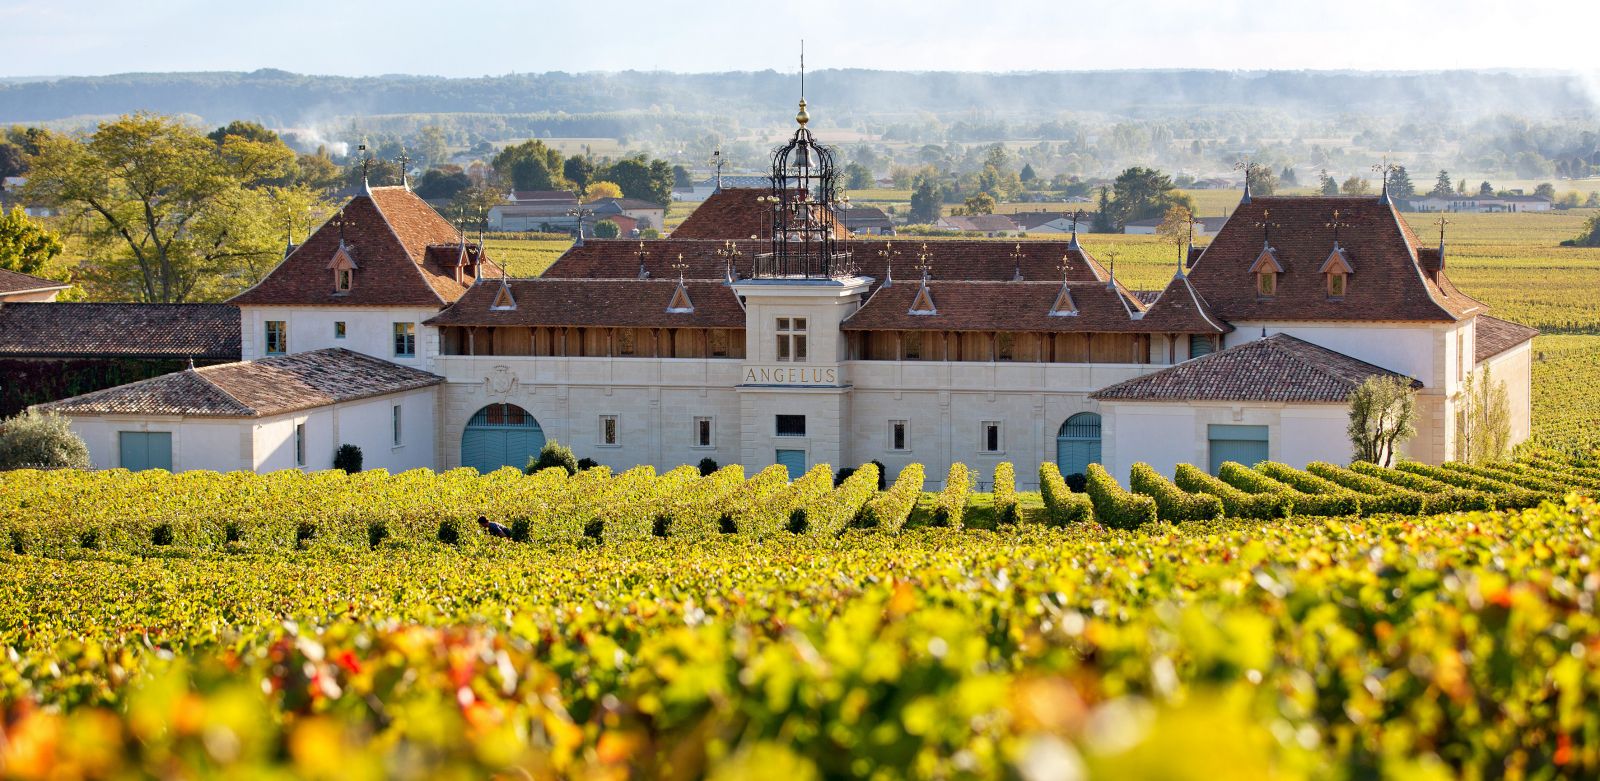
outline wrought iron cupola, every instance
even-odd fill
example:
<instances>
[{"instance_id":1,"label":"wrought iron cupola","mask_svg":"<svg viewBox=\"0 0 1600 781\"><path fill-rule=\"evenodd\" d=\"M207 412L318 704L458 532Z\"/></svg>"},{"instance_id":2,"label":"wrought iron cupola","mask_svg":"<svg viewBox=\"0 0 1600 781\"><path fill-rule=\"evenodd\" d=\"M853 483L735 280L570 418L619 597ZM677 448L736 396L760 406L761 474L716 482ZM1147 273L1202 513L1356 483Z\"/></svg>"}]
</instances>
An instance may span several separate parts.
<instances>
[{"instance_id":1,"label":"wrought iron cupola","mask_svg":"<svg viewBox=\"0 0 1600 781\"><path fill-rule=\"evenodd\" d=\"M840 205L834 155L831 149L818 143L808 128L809 116L803 93L803 74L802 70L802 93L796 118L798 127L788 143L774 151L772 161L772 192L767 201L773 209L772 252L756 256L755 276L769 278L829 278L853 275L848 250L841 247L836 208Z\"/></svg>"}]
</instances>

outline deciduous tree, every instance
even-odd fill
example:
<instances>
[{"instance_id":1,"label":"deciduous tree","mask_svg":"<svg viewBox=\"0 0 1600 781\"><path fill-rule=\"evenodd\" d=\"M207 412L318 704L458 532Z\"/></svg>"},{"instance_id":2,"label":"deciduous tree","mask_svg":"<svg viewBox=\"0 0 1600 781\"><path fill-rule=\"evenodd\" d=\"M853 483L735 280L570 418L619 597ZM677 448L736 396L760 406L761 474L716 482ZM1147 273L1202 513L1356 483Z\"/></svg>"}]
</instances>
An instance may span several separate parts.
<instances>
[{"instance_id":1,"label":"deciduous tree","mask_svg":"<svg viewBox=\"0 0 1600 781\"><path fill-rule=\"evenodd\" d=\"M502 181L510 181L512 189L531 191L565 189L566 183L563 177L564 161L559 151L546 145L537 138L522 143L506 147L493 158L492 165Z\"/></svg>"},{"instance_id":2,"label":"deciduous tree","mask_svg":"<svg viewBox=\"0 0 1600 781\"><path fill-rule=\"evenodd\" d=\"M926 177L918 177L915 184L910 200L909 209L909 218L912 223L926 224L935 222L941 217L941 206L937 191L932 180Z\"/></svg>"},{"instance_id":3,"label":"deciduous tree","mask_svg":"<svg viewBox=\"0 0 1600 781\"><path fill-rule=\"evenodd\" d=\"M1489 367L1469 372L1457 409L1456 422L1455 460L1475 464L1502 460L1508 455L1510 446L1510 410L1508 393L1504 381L1494 382Z\"/></svg>"},{"instance_id":4,"label":"deciduous tree","mask_svg":"<svg viewBox=\"0 0 1600 781\"><path fill-rule=\"evenodd\" d=\"M996 204L994 199L988 192L980 192L964 200L965 213L970 215L993 214Z\"/></svg>"},{"instance_id":5,"label":"deciduous tree","mask_svg":"<svg viewBox=\"0 0 1600 781\"><path fill-rule=\"evenodd\" d=\"M0 268L27 274L38 274L43 271L47 263L63 251L63 243L57 234L27 216L20 207L15 207L8 213L0 210Z\"/></svg>"},{"instance_id":6,"label":"deciduous tree","mask_svg":"<svg viewBox=\"0 0 1600 781\"><path fill-rule=\"evenodd\" d=\"M1113 183L1108 209L1103 209L1113 230L1120 230L1129 222L1164 215L1174 204L1192 208L1191 198L1176 189L1169 176L1157 170L1140 166L1125 169Z\"/></svg>"},{"instance_id":7,"label":"deciduous tree","mask_svg":"<svg viewBox=\"0 0 1600 781\"><path fill-rule=\"evenodd\" d=\"M1358 196L1371 194L1371 189L1370 183L1358 176L1351 175L1341 186L1341 190L1344 194Z\"/></svg>"},{"instance_id":8,"label":"deciduous tree","mask_svg":"<svg viewBox=\"0 0 1600 781\"><path fill-rule=\"evenodd\" d=\"M1353 449L1353 460L1365 461L1387 467L1392 464L1398 445L1415 435L1415 395L1410 382L1403 378L1390 376L1373 376L1364 381L1349 397L1349 424L1347 430Z\"/></svg>"},{"instance_id":9,"label":"deciduous tree","mask_svg":"<svg viewBox=\"0 0 1600 781\"><path fill-rule=\"evenodd\" d=\"M292 169L294 156L284 145L224 133L220 144L172 117L138 113L105 123L84 139L52 134L42 142L25 192L30 198L62 210L85 240L89 260L80 268L102 297L164 303L219 299L254 283L281 256L286 223L295 217L305 222L318 199L306 189L273 185Z\"/></svg>"},{"instance_id":10,"label":"deciduous tree","mask_svg":"<svg viewBox=\"0 0 1600 781\"><path fill-rule=\"evenodd\" d=\"M590 183L585 191L585 202L593 202L609 198L623 198L622 188L614 182L597 180Z\"/></svg>"}]
</instances>

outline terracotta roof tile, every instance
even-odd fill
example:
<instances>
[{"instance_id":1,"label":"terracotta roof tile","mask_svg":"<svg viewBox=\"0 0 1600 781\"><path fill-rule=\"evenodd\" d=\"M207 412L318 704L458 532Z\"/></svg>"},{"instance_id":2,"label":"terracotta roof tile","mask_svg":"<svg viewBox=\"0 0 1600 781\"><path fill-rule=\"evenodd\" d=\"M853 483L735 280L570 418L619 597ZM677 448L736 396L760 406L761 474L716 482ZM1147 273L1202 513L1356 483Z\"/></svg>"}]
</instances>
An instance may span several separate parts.
<instances>
[{"instance_id":1,"label":"terracotta roof tile","mask_svg":"<svg viewBox=\"0 0 1600 781\"><path fill-rule=\"evenodd\" d=\"M66 414L137 414L256 418L431 386L443 382L443 377L337 347L283 356L191 369L41 405L35 408Z\"/></svg>"},{"instance_id":2,"label":"terracotta roof tile","mask_svg":"<svg viewBox=\"0 0 1600 781\"><path fill-rule=\"evenodd\" d=\"M1151 401L1224 401L1326 403L1345 403L1350 393L1370 376L1404 376L1285 334L1276 334L1193 359L1160 371L1104 388L1090 396L1102 400ZM1414 388L1421 385L1413 379Z\"/></svg>"},{"instance_id":3,"label":"terracotta roof tile","mask_svg":"<svg viewBox=\"0 0 1600 781\"><path fill-rule=\"evenodd\" d=\"M1139 324L1144 330L1169 333L1227 333L1234 328L1215 314L1185 276L1176 273L1167 287L1150 303Z\"/></svg>"},{"instance_id":4,"label":"terracotta roof tile","mask_svg":"<svg viewBox=\"0 0 1600 781\"><path fill-rule=\"evenodd\" d=\"M435 248L459 247L461 238L457 230L414 193L402 187L377 187L368 195L357 195L344 206L344 238L358 267L350 292L337 295L327 265L339 247L340 231L334 224L325 223L259 283L234 298L231 303L247 305L426 306L440 307L460 297L468 287L455 281L452 262L456 253Z\"/></svg>"},{"instance_id":5,"label":"terracotta roof tile","mask_svg":"<svg viewBox=\"0 0 1600 781\"><path fill-rule=\"evenodd\" d=\"M16 293L29 291L70 288L72 284L0 268L0 294Z\"/></svg>"},{"instance_id":6,"label":"terracotta roof tile","mask_svg":"<svg viewBox=\"0 0 1600 781\"><path fill-rule=\"evenodd\" d=\"M1067 277L1073 281L1106 281L1107 271L1089 253L1067 241L1035 241L1009 242L983 239L941 240L922 242L852 239L841 247L850 252L860 275L874 277L880 284L886 280L891 260L896 281L914 279L920 274L914 269L925 246L930 273L936 280L1012 280L1020 267L1024 281L1058 281L1063 278L1059 267L1064 256L1068 258ZM585 240L583 246L573 246L545 271L544 278L637 278L639 270L641 245L644 252L644 267L652 278L677 278L678 272L671 267L681 253L686 264L688 278L723 280L727 262L716 253L726 245L722 240L690 240L675 238L658 240ZM752 275L754 254L771 252L770 241L735 241L739 253L734 265L741 279Z\"/></svg>"},{"instance_id":7,"label":"terracotta roof tile","mask_svg":"<svg viewBox=\"0 0 1600 781\"><path fill-rule=\"evenodd\" d=\"M1131 314L1140 312L1141 305L1126 292L1097 282L1066 283L1077 315L1051 315L1051 311L1063 286L1061 282L934 281L927 284L935 310L933 314L911 313L912 305L922 287L920 281L902 281L876 290L862 308L849 317L841 327L845 330L1029 331L1080 333L1136 332L1145 330Z\"/></svg>"},{"instance_id":8,"label":"terracotta roof tile","mask_svg":"<svg viewBox=\"0 0 1600 781\"><path fill-rule=\"evenodd\" d=\"M1505 352L1530 340L1540 333L1537 329L1486 315L1479 315L1475 322L1475 362L1481 362Z\"/></svg>"},{"instance_id":9,"label":"terracotta roof tile","mask_svg":"<svg viewBox=\"0 0 1600 781\"><path fill-rule=\"evenodd\" d=\"M757 200L772 193L770 189L755 188L726 188L708 197L671 234L673 239L770 239L772 232L772 207ZM835 224L835 235L841 239L846 235L843 224Z\"/></svg>"},{"instance_id":10,"label":"terracotta roof tile","mask_svg":"<svg viewBox=\"0 0 1600 781\"><path fill-rule=\"evenodd\" d=\"M1240 205L1191 268L1190 281L1220 317L1229 320L1347 320L1452 321L1486 312L1486 307L1457 290L1441 270L1424 269L1427 256L1410 227L1391 206L1374 197L1277 196L1256 198ZM1352 269L1345 297L1329 299L1324 276L1318 272L1334 247L1333 210L1339 210L1339 242ZM1276 296L1259 297L1250 269L1262 255L1265 231L1261 222L1269 222L1274 259L1285 269L1277 281Z\"/></svg>"},{"instance_id":11,"label":"terracotta roof tile","mask_svg":"<svg viewBox=\"0 0 1600 781\"><path fill-rule=\"evenodd\" d=\"M239 360L241 319L238 307L226 304L42 303L11 303L0 305L0 357L98 357Z\"/></svg>"},{"instance_id":12,"label":"terracotta roof tile","mask_svg":"<svg viewBox=\"0 0 1600 781\"><path fill-rule=\"evenodd\" d=\"M489 281L476 285L452 307L425 322L434 326L459 325L490 326L592 326L744 328L746 316L732 289L718 281L690 280L685 284L694 312L667 312L678 283L677 279L563 279L541 278L508 281L516 309L492 309L502 284Z\"/></svg>"}]
</instances>

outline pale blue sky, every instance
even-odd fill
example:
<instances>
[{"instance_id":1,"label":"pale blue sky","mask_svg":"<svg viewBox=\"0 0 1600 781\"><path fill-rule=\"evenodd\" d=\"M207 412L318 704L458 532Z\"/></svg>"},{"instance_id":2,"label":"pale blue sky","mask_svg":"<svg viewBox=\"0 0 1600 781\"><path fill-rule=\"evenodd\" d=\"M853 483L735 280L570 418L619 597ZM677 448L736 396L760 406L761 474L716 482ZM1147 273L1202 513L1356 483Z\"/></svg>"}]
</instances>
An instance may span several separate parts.
<instances>
[{"instance_id":1,"label":"pale blue sky","mask_svg":"<svg viewBox=\"0 0 1600 781\"><path fill-rule=\"evenodd\" d=\"M811 68L851 67L924 70L1070 70L1104 68L1354 68L1363 69L1546 68L1600 71L1591 36L1600 28L1600 3L1595 0L1336 0L1205 0L1126 2L891 0L809 0L801 4L727 0L429 2L396 0L380 3L292 0L227 3L214 0L0 0L0 76L99 74L138 71L287 69L295 72L352 75L404 73L468 76L555 70L793 70L798 39L804 36Z\"/></svg>"}]
</instances>

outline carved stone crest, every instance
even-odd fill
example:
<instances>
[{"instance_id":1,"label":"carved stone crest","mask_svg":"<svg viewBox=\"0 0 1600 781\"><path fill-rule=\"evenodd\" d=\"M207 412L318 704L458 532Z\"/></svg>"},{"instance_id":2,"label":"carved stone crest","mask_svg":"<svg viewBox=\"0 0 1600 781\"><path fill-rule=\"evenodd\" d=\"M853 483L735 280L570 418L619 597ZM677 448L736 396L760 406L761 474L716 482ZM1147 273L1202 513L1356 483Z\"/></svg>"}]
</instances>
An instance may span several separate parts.
<instances>
[{"instance_id":1,"label":"carved stone crest","mask_svg":"<svg viewBox=\"0 0 1600 781\"><path fill-rule=\"evenodd\" d=\"M484 386L486 393L493 395L507 395L515 389L518 383L517 375L507 366L495 366L488 376L484 377Z\"/></svg>"}]
</instances>

